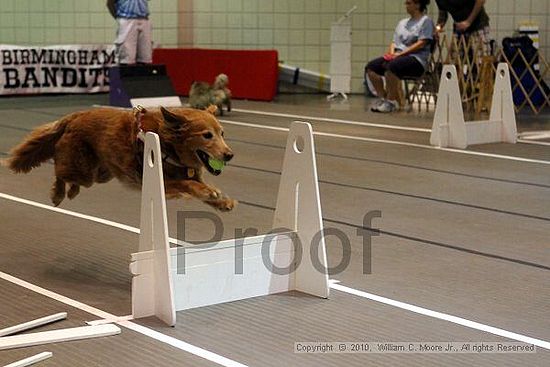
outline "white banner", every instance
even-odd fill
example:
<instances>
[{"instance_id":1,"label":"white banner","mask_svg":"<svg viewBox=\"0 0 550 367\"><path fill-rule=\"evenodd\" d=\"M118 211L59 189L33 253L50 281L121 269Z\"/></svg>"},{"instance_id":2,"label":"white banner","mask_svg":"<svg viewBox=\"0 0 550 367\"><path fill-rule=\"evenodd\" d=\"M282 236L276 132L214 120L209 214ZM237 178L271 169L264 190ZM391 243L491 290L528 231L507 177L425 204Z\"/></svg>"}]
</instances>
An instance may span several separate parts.
<instances>
[{"instance_id":1,"label":"white banner","mask_svg":"<svg viewBox=\"0 0 550 367\"><path fill-rule=\"evenodd\" d=\"M115 45L67 45L40 47L28 47L8 45L0 45L0 94L84 93L92 93L109 91L109 67L116 65Z\"/></svg>"}]
</instances>

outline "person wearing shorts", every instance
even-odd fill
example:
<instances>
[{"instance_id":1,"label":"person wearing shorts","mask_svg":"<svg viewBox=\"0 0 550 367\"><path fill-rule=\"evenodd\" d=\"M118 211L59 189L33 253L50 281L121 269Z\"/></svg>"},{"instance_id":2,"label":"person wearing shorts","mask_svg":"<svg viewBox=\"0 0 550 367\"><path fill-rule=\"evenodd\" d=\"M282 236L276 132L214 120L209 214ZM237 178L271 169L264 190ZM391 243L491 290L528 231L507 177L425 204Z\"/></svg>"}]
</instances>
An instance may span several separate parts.
<instances>
[{"instance_id":1,"label":"person wearing shorts","mask_svg":"<svg viewBox=\"0 0 550 367\"><path fill-rule=\"evenodd\" d=\"M401 85L401 79L408 77L416 78L422 76L427 66L433 37L434 25L432 21L425 13L430 0L405 0L406 11L411 17L400 20L395 30L393 40L390 45L389 50L385 55L372 60L366 66L366 72L380 99L370 109L375 112L392 112L399 109L399 89ZM385 87L383 77L385 77Z\"/></svg>"},{"instance_id":2,"label":"person wearing shorts","mask_svg":"<svg viewBox=\"0 0 550 367\"><path fill-rule=\"evenodd\" d=\"M477 37L481 43L483 55L491 55L492 51L491 42L492 40L490 32L489 17L484 7L485 0L436 0L439 11L436 29L437 32L443 32L449 13L454 20L453 27L453 32L457 38L465 37L467 41L470 37Z\"/></svg>"},{"instance_id":3,"label":"person wearing shorts","mask_svg":"<svg viewBox=\"0 0 550 367\"><path fill-rule=\"evenodd\" d=\"M115 42L117 55L119 64L152 63L152 49L151 24L149 20L148 0L107 0L107 6L111 14L116 20L118 24L117 35Z\"/></svg>"}]
</instances>

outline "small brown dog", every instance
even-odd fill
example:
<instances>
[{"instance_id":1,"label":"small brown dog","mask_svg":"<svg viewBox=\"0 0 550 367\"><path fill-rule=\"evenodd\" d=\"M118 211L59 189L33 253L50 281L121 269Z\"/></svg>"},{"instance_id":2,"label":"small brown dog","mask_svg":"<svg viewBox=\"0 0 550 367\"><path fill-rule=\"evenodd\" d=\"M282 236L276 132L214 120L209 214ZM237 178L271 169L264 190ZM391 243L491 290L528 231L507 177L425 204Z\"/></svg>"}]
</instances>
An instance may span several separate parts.
<instances>
[{"instance_id":1,"label":"small brown dog","mask_svg":"<svg viewBox=\"0 0 550 367\"><path fill-rule=\"evenodd\" d=\"M73 113L51 123L40 126L34 130L17 146L12 150L7 161L9 168L16 173L26 173L52 157L55 164L55 180L51 190L51 200L57 207L67 195L70 200L79 194L80 186L89 187L95 183L105 183L115 177L128 186L140 189L142 180L142 168L144 144L138 137L140 131L152 131L159 135L163 157L163 169L166 194L168 198L177 198L188 194L222 211L231 211L237 202L224 195L216 188L203 182L202 175L204 168L214 175L220 175L223 164L233 158L233 153L224 140L223 128L215 117L216 106L211 106L205 111L183 108L168 110L163 108L146 111L132 111L112 109L96 109ZM66 184L70 188L66 194ZM218 164L211 164L212 160Z\"/></svg>"},{"instance_id":2,"label":"small brown dog","mask_svg":"<svg viewBox=\"0 0 550 367\"><path fill-rule=\"evenodd\" d=\"M227 74L219 74L216 78L212 86L205 82L193 82L189 92L189 103L192 108L201 109L205 109L210 105L216 105L221 116L223 116L223 105L227 105L227 111L231 112L231 92L227 87L229 82Z\"/></svg>"}]
</instances>

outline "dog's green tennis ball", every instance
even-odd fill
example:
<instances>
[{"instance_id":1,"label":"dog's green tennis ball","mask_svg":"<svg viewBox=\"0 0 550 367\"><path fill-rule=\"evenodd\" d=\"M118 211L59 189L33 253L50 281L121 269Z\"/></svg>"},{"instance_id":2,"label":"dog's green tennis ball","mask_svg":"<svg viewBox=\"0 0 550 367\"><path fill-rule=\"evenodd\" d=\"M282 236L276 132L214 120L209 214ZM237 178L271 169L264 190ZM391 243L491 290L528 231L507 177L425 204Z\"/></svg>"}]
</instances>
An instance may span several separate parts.
<instances>
[{"instance_id":1,"label":"dog's green tennis ball","mask_svg":"<svg viewBox=\"0 0 550 367\"><path fill-rule=\"evenodd\" d=\"M224 161L213 158L210 157L208 161L210 167L215 170L222 170L225 164L225 162Z\"/></svg>"}]
</instances>

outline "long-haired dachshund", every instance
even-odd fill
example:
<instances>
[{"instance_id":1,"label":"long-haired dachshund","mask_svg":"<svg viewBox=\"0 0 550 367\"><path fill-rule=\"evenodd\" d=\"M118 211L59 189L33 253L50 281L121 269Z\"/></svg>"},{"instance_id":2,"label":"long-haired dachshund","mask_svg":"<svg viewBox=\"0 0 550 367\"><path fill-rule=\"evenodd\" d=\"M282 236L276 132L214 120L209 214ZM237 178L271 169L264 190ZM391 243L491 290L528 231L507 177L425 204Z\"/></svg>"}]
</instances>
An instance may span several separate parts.
<instances>
[{"instance_id":1,"label":"long-haired dachshund","mask_svg":"<svg viewBox=\"0 0 550 367\"><path fill-rule=\"evenodd\" d=\"M55 173L55 179L51 191L51 200L56 207L67 197L71 199L78 195L81 186L89 187L95 183L104 183L114 178L133 188L141 188L144 144L140 137L142 132L152 131L159 135L163 157L163 169L166 195L169 199L190 195L222 211L229 211L235 206L236 201L224 195L216 188L203 182L203 170L219 175L225 163L233 157L232 151L225 142L223 128L215 116L216 107L212 106L204 111L186 108L141 110L94 109L70 114L58 120L41 126L32 131L21 143L12 150L7 161L9 168L16 173L26 173L53 157Z\"/></svg>"}]
</instances>

